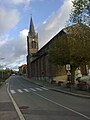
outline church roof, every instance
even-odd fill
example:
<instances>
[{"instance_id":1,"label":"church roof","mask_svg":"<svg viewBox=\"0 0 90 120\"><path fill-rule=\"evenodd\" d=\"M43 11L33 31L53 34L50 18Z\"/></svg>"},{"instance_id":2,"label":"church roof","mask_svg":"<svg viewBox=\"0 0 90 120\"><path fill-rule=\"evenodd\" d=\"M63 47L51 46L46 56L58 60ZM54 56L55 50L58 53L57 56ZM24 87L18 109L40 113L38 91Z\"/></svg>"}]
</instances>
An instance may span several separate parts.
<instances>
[{"instance_id":1,"label":"church roof","mask_svg":"<svg viewBox=\"0 0 90 120\"><path fill-rule=\"evenodd\" d=\"M63 30L66 34L70 34L74 32L85 30L89 30L90 32L90 27L84 24L80 23L76 23L76 24L69 26L63 29Z\"/></svg>"},{"instance_id":2,"label":"church roof","mask_svg":"<svg viewBox=\"0 0 90 120\"><path fill-rule=\"evenodd\" d=\"M46 43L38 52L39 52L44 48L50 44L53 40L56 40L54 38L58 36L58 35L62 36L60 35L65 34L67 35L77 31L78 30L79 31L83 31L83 28L85 30L89 30L90 32L90 27L86 25L79 23L75 24L71 26L69 26L65 28L64 28L60 31L54 36L52 36L54 37L50 39L49 42Z\"/></svg>"},{"instance_id":3,"label":"church roof","mask_svg":"<svg viewBox=\"0 0 90 120\"><path fill-rule=\"evenodd\" d=\"M29 32L30 36L34 37L35 35L35 31L33 21L31 16L30 23Z\"/></svg>"},{"instance_id":4,"label":"church roof","mask_svg":"<svg viewBox=\"0 0 90 120\"><path fill-rule=\"evenodd\" d=\"M49 40L50 41L46 43L36 54L37 54L37 58L35 60L39 58L41 56L47 54L47 50L49 47L48 48L49 44L50 44L53 42L51 41L57 40L57 37L58 35L61 36L65 34L65 35L72 34L72 33L80 30L81 31L83 31L83 28L85 30L89 30L90 32L90 27L87 26L82 24L74 24L74 25L66 27L67 28L64 28L54 36L53 37L53 38ZM56 39L55 40L55 38L56 38ZM46 50L46 48L47 48L47 49Z\"/></svg>"}]
</instances>

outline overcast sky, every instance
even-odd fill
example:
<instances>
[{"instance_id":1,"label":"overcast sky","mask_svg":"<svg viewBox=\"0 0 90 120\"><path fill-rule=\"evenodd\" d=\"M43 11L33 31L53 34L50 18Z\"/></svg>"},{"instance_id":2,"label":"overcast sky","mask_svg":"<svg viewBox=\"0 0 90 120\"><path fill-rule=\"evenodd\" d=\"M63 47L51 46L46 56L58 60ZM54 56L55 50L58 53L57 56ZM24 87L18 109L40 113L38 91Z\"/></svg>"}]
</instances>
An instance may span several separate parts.
<instances>
[{"instance_id":1,"label":"overcast sky","mask_svg":"<svg viewBox=\"0 0 90 120\"><path fill-rule=\"evenodd\" d=\"M26 40L30 23L30 18L32 13L33 22L35 27L35 29L39 35L39 49L44 45L56 34L63 28L64 28L66 24L66 20L68 20L70 12L71 12L72 4L71 0L0 0L0 66L8 67L12 69L16 69L22 64L26 63L27 47L27 40ZM2 59L3 58L5 59Z\"/></svg>"}]
</instances>

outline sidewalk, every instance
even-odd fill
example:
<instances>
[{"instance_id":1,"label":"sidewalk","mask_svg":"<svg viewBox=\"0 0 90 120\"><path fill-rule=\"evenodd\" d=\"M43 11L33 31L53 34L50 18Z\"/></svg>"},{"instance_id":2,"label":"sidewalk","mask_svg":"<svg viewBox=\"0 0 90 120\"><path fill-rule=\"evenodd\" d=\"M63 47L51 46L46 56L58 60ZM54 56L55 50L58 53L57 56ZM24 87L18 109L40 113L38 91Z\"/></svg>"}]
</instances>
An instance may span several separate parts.
<instances>
[{"instance_id":1,"label":"sidewalk","mask_svg":"<svg viewBox=\"0 0 90 120\"><path fill-rule=\"evenodd\" d=\"M79 97L87 98L90 99L90 91L88 91L78 90L76 86L71 86L71 89L66 87L66 86L67 85L63 84L60 86L59 86L56 84L52 84L46 81L38 80L34 79L34 80L24 77L23 78L28 80L29 81L34 83L40 86L44 86L51 90L64 93L67 94Z\"/></svg>"},{"instance_id":2,"label":"sidewalk","mask_svg":"<svg viewBox=\"0 0 90 120\"><path fill-rule=\"evenodd\" d=\"M5 83L0 87L0 120L20 120L17 114L12 102L7 92L7 87Z\"/></svg>"}]
</instances>

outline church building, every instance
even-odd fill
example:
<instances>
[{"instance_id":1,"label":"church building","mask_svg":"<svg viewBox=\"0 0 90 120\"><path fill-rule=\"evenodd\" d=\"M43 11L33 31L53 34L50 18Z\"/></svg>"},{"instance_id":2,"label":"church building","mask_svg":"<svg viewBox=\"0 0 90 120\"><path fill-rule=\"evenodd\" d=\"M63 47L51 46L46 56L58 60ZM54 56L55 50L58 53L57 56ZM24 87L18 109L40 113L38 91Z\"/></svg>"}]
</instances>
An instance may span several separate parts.
<instances>
[{"instance_id":1,"label":"church building","mask_svg":"<svg viewBox=\"0 0 90 120\"><path fill-rule=\"evenodd\" d=\"M48 51L50 47L50 46L54 41L61 40L61 37L65 36L66 34L67 36L67 31L71 32L73 27L75 27L76 30L77 25L80 29L80 25L77 24L71 27L68 27L63 29L56 35L46 44L39 50L38 45L38 33L35 32L33 21L31 16L30 22L30 25L28 34L27 39L27 49L28 53L27 58L27 74L29 78L41 80L43 79L49 81L55 78L56 79L57 77L57 80L60 75L60 78L66 80L67 78L67 72L65 66L56 66L51 63L48 59ZM83 70L82 72L84 73L85 72L83 68L82 70ZM63 43L67 41L65 41L65 40L61 42Z\"/></svg>"},{"instance_id":2,"label":"church building","mask_svg":"<svg viewBox=\"0 0 90 120\"><path fill-rule=\"evenodd\" d=\"M33 21L31 16L30 25L30 26L27 38L27 49L28 53L27 58L27 73L29 78L40 79L50 80L54 77L60 75L66 75L66 70L59 67L58 66L56 67L49 62L48 57L48 51L49 47L53 40L58 39L60 35L59 34L62 34L65 32L61 31L60 33L52 39L45 45L39 50L38 47L38 33L35 32Z\"/></svg>"}]
</instances>

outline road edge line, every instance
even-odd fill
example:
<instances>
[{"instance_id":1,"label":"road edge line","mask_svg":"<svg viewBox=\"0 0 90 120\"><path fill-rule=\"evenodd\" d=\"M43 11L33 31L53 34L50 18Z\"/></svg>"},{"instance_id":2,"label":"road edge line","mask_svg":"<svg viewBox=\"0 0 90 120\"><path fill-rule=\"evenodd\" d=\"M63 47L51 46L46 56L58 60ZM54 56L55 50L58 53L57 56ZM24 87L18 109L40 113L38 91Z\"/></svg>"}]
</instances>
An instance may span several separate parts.
<instances>
[{"instance_id":1,"label":"road edge line","mask_svg":"<svg viewBox=\"0 0 90 120\"><path fill-rule=\"evenodd\" d=\"M25 120L25 119L19 108L11 94L10 95L9 88L9 84L7 87L7 91L13 104L18 115L20 120Z\"/></svg>"}]
</instances>

